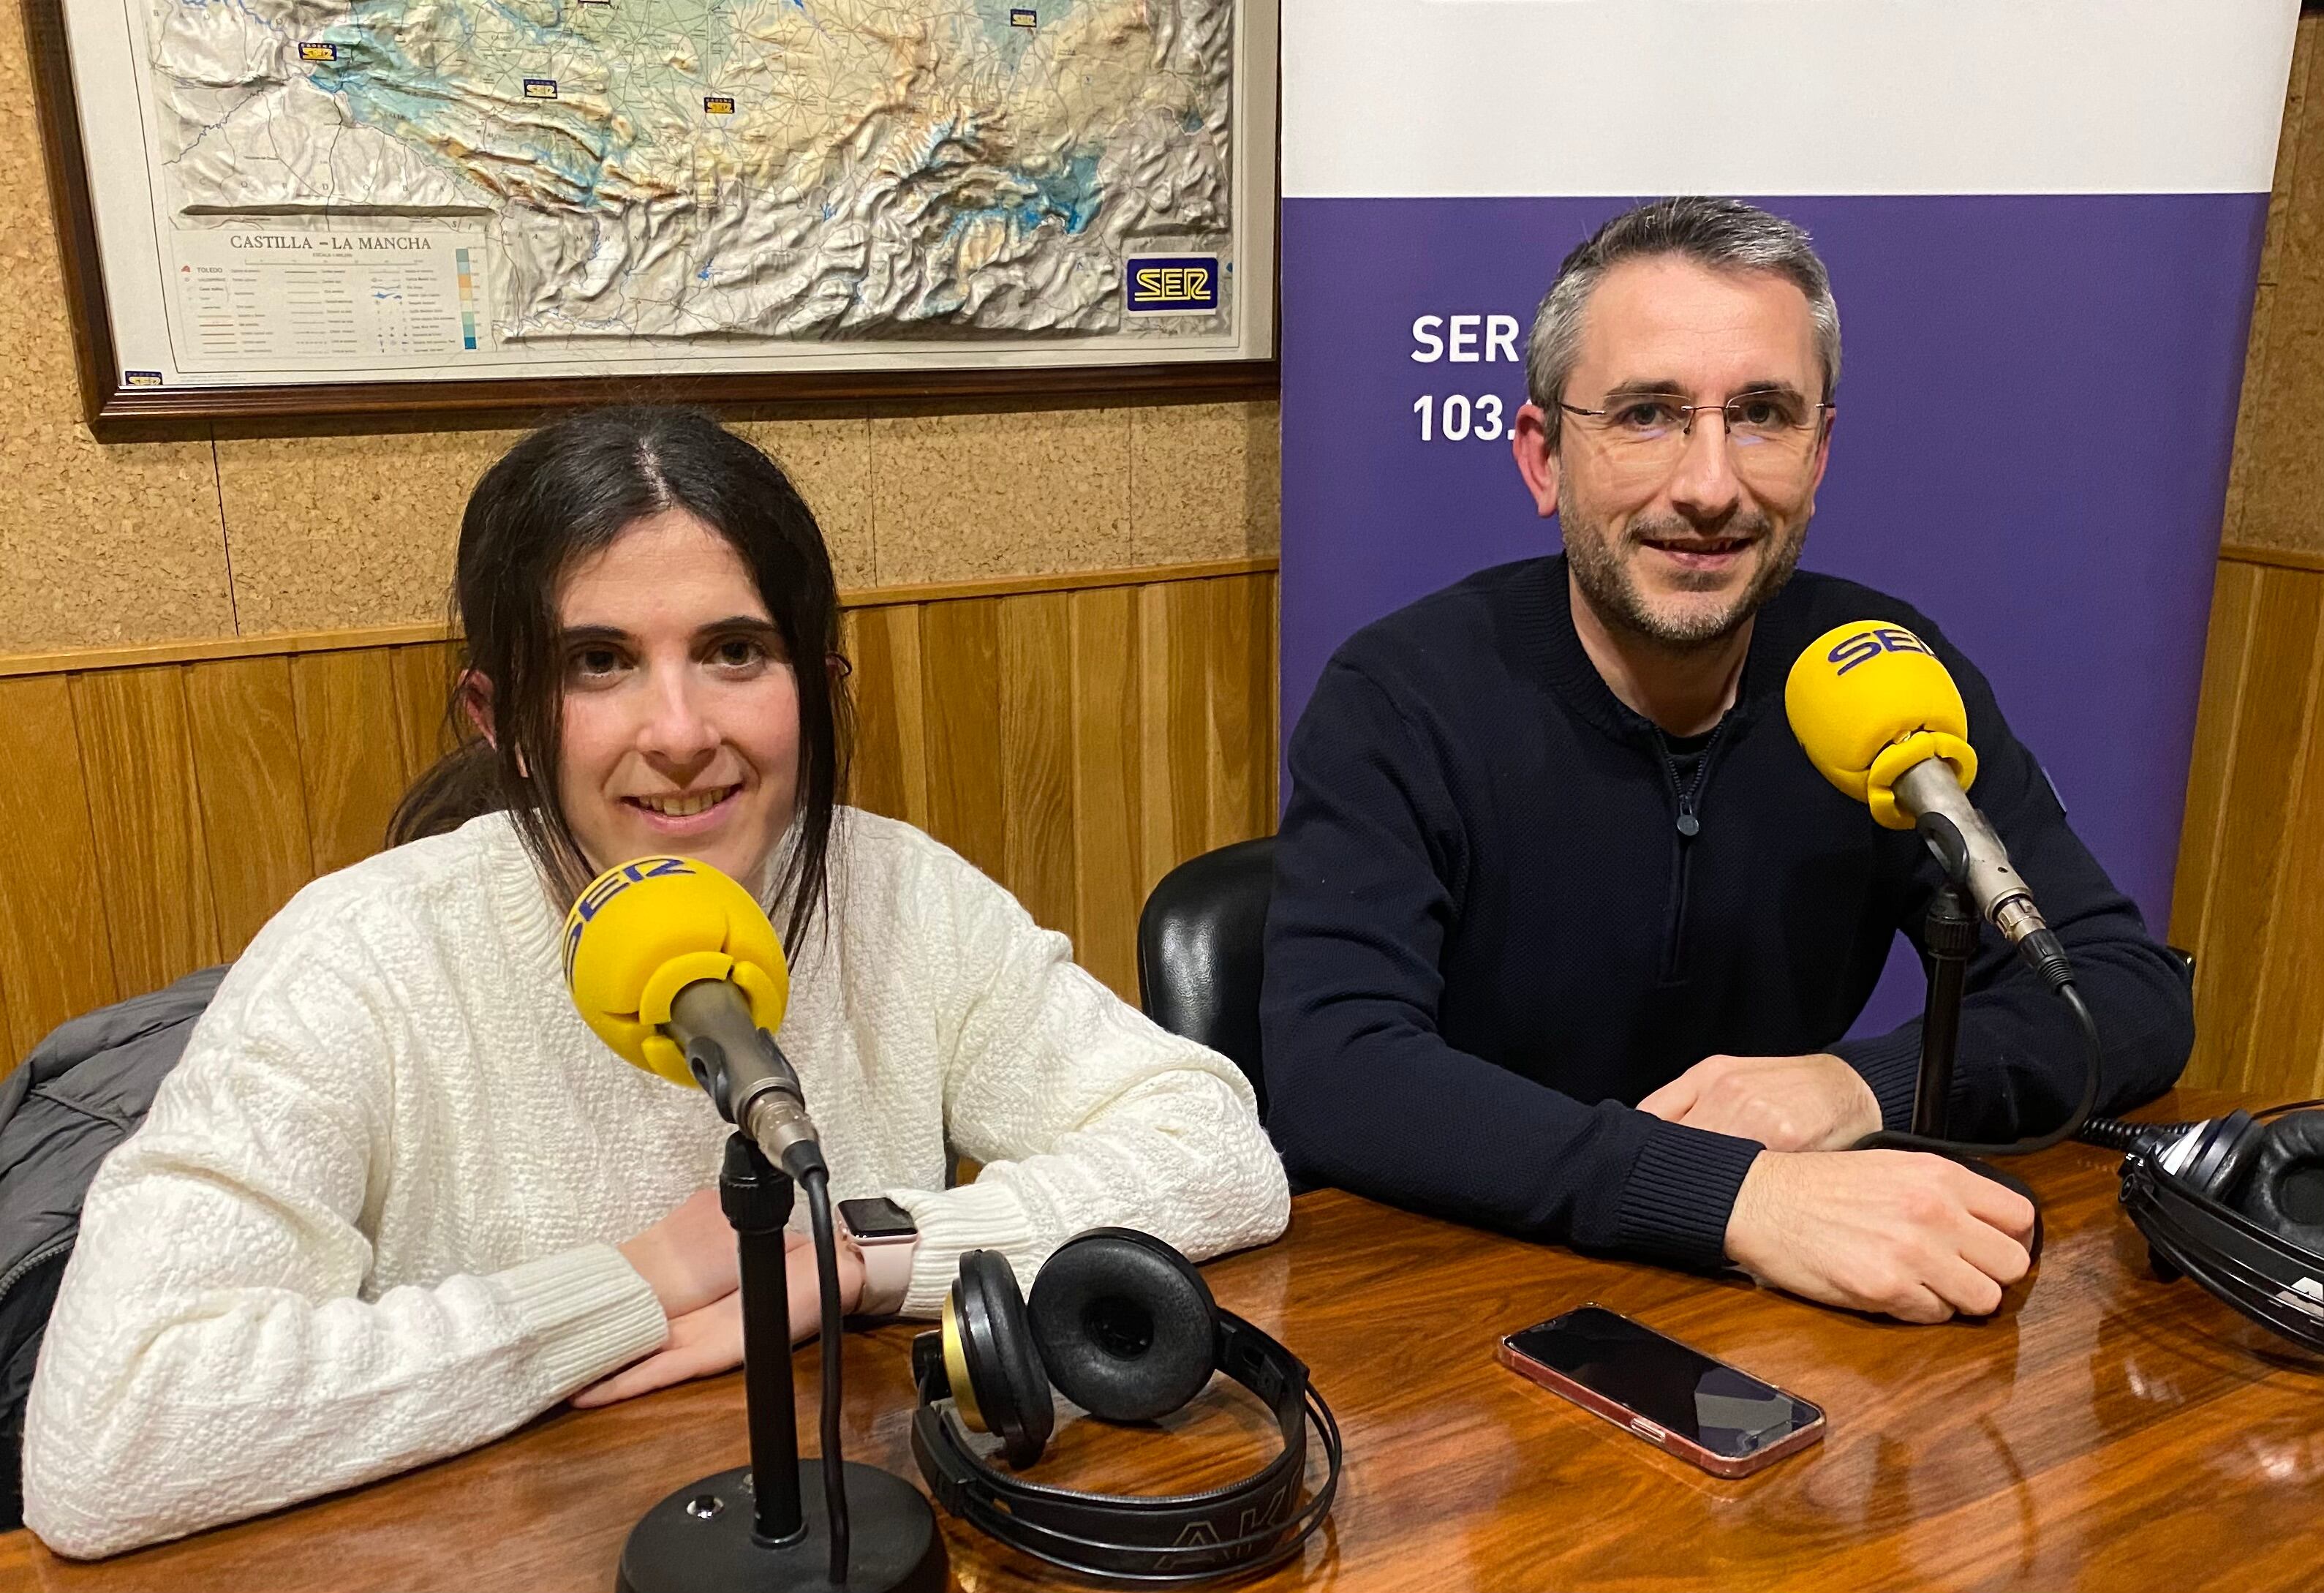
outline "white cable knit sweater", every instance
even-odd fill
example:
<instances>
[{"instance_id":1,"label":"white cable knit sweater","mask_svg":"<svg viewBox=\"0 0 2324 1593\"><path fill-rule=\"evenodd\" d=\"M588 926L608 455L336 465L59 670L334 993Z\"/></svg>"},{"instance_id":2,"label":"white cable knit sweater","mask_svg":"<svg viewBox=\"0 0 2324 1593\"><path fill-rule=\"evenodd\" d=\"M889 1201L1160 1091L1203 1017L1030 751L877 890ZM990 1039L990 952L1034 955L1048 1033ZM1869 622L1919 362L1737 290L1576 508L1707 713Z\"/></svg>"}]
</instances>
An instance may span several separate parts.
<instances>
[{"instance_id":1,"label":"white cable knit sweater","mask_svg":"<svg viewBox=\"0 0 2324 1593\"><path fill-rule=\"evenodd\" d=\"M651 1290L613 1247L715 1180L725 1129L706 1098L629 1067L588 1032L565 993L557 956L561 917L505 817L494 814L314 882L263 931L226 978L142 1129L108 1159L95 1181L39 1363L24 1437L26 1522L59 1553L102 1556L384 1476L489 1440L664 1342L667 1324ZM801 949L780 1041L800 1073L831 1163L835 1199L885 1193L913 1211L922 1235L906 1311L934 1314L964 1249L1001 1248L1023 1276L1073 1232L1105 1223L1141 1227L1198 1257L1275 1238L1288 1221L1286 1182L1233 1065L1156 1027L1069 961L1069 945L960 857L908 825L844 809L834 829L830 934ZM953 1151L985 1163L973 1186L943 1189Z\"/></svg>"}]
</instances>

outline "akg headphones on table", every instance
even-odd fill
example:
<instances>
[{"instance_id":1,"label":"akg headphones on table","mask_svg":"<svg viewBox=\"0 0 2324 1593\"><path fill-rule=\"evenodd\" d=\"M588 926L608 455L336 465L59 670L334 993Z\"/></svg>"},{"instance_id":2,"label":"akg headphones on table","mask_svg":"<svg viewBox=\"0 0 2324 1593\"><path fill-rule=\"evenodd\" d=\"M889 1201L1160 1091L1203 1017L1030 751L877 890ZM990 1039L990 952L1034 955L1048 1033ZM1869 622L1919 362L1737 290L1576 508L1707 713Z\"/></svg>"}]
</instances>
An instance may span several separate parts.
<instances>
[{"instance_id":1,"label":"akg headphones on table","mask_svg":"<svg viewBox=\"0 0 2324 1593\"><path fill-rule=\"evenodd\" d=\"M2148 1242L2158 1273L2186 1275L2250 1319L2310 1348L2324 1351L2324 1111L2306 1110L2324 1103L2311 1100L2196 1123L2145 1125L2095 1118L2081 1132L2087 1141L2126 1153L2121 1172L2121 1203Z\"/></svg>"},{"instance_id":2,"label":"akg headphones on table","mask_svg":"<svg viewBox=\"0 0 2324 1593\"><path fill-rule=\"evenodd\" d=\"M1186 1583L1254 1570L1293 1555L1329 1514L1342 1468L1338 1425L1301 1362L1268 1334L1216 1305L1202 1275L1178 1251L1152 1236L1124 1228L1097 1228L1067 1240L1041 1267L1028 1302L1004 1255L986 1249L964 1254L937 1330L919 1334L911 1352L920 1401L910 1434L914 1456L936 1498L950 1512L1025 1554L1082 1574L1145 1583ZM1215 1369L1246 1386L1276 1414L1284 1448L1259 1472L1222 1488L1170 1496L1102 1495L1025 1482L1002 1474L971 1448L970 1431L996 1434L1010 1467L1022 1470L1040 1458L1054 1428L1052 1387L1095 1417L1115 1422L1149 1422L1181 1408L1201 1392ZM1301 1505L1310 1422L1321 1439L1329 1468L1323 1485Z\"/></svg>"}]
</instances>

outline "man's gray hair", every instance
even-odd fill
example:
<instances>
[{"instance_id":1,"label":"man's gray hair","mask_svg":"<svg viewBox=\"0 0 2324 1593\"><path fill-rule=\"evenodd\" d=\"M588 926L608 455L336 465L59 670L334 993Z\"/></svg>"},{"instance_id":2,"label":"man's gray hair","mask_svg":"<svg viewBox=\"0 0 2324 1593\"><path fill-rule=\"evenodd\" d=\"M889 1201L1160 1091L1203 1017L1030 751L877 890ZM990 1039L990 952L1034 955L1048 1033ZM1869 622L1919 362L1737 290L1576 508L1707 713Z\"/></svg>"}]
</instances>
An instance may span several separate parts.
<instances>
[{"instance_id":1,"label":"man's gray hair","mask_svg":"<svg viewBox=\"0 0 2324 1593\"><path fill-rule=\"evenodd\" d=\"M1840 330L1827 271L1803 227L1757 208L1731 199L1682 197L1654 200L1610 218L1567 256L1536 312L1527 342L1526 364L1529 397L1545 412L1550 441L1559 438L1563 412L1557 407L1579 356L1582 325L1589 300L1609 269L1627 260L1674 255L1718 271L1773 273L1794 283L1807 299L1823 379L1821 399L1831 402L1840 371Z\"/></svg>"}]
</instances>

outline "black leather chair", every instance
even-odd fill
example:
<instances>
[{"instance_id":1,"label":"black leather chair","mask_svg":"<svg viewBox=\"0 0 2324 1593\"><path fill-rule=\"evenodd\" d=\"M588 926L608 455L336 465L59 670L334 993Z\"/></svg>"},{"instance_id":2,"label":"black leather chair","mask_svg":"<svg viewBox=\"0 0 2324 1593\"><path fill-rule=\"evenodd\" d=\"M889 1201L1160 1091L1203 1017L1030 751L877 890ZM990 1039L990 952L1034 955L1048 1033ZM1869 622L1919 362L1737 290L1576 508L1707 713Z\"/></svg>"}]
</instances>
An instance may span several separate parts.
<instances>
[{"instance_id":1,"label":"black leather chair","mask_svg":"<svg viewBox=\"0 0 2324 1593\"><path fill-rule=\"evenodd\" d=\"M1138 968L1142 1008L1157 1024L1229 1056L1250 1078L1264 1116L1267 1102L1259 1016L1265 921L1271 894L1273 837L1231 844L1187 860L1167 874L1152 891L1140 914L1138 934Z\"/></svg>"}]
</instances>

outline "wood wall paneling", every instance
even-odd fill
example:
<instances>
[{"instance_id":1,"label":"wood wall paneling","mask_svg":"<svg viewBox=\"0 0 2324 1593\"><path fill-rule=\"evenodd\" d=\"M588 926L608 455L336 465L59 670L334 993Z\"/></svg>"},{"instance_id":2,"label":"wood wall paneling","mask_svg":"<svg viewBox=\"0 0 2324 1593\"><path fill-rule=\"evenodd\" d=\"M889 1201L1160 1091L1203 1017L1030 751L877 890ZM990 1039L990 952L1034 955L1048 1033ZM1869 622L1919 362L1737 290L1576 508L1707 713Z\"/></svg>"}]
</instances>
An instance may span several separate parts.
<instances>
[{"instance_id":1,"label":"wood wall paneling","mask_svg":"<svg viewBox=\"0 0 2324 1593\"><path fill-rule=\"evenodd\" d=\"M2312 671L2305 746L2287 828L2280 836L2276 893L2250 1045L2241 1064L2241 1088L2282 1093L2277 1098L2312 1098L2324 1094L2324 830L2313 820L2324 809L2324 694L2317 690Z\"/></svg>"},{"instance_id":2,"label":"wood wall paneling","mask_svg":"<svg viewBox=\"0 0 2324 1593\"><path fill-rule=\"evenodd\" d=\"M920 607L915 604L853 610L846 615L844 644L853 662L855 736L849 786L855 805L927 828L927 742L920 659Z\"/></svg>"},{"instance_id":3,"label":"wood wall paneling","mask_svg":"<svg viewBox=\"0 0 2324 1593\"><path fill-rule=\"evenodd\" d=\"M235 954L307 880L374 852L404 785L451 744L442 714L454 656L450 644L395 632L369 645L302 634L270 656L239 644L41 673L0 674L0 753L17 777L0 788L0 1030L11 1062L63 1019ZM1071 936L1084 967L1134 1001L1136 915L1152 882L1185 856L1273 828L1274 806L1274 573L1248 564L1148 572L1133 581L1102 571L1080 588L1054 577L851 605L843 620L858 718L851 801L927 829L1012 889L1039 922Z\"/></svg>"},{"instance_id":4,"label":"wood wall paneling","mask_svg":"<svg viewBox=\"0 0 2324 1593\"><path fill-rule=\"evenodd\" d=\"M456 651L449 642L400 645L390 650L390 675L397 709L397 724L403 765L414 779L471 733L465 726L456 726L447 717Z\"/></svg>"},{"instance_id":5,"label":"wood wall paneling","mask_svg":"<svg viewBox=\"0 0 2324 1593\"><path fill-rule=\"evenodd\" d=\"M1007 831L1001 754L999 616L996 603L987 600L961 600L927 605L921 617L922 689L928 754L929 832L989 875L1006 878Z\"/></svg>"},{"instance_id":6,"label":"wood wall paneling","mask_svg":"<svg viewBox=\"0 0 2324 1593\"><path fill-rule=\"evenodd\" d=\"M1142 743L1138 731L1139 702L1139 594L1131 588L1077 592L1071 597L1070 631L1073 722L1073 810L1077 959L1117 992L1136 999L1135 924L1144 899L1139 847Z\"/></svg>"},{"instance_id":7,"label":"wood wall paneling","mask_svg":"<svg viewBox=\"0 0 2324 1593\"><path fill-rule=\"evenodd\" d=\"M1210 630L1214 583L1184 583L1164 589L1160 617L1167 637L1163 650L1167 780L1162 783L1167 798L1168 845L1165 857L1169 861L1203 852L1209 846L1211 795L1213 772L1208 648L1221 642Z\"/></svg>"},{"instance_id":8,"label":"wood wall paneling","mask_svg":"<svg viewBox=\"0 0 2324 1593\"><path fill-rule=\"evenodd\" d=\"M1170 772L1172 764L1169 607L1167 588L1153 585L1137 593L1138 650L1139 663L1135 733L1140 748L1138 813L1139 860L1138 891L1141 902L1180 855L1174 829Z\"/></svg>"},{"instance_id":9,"label":"wood wall paneling","mask_svg":"<svg viewBox=\"0 0 2324 1593\"><path fill-rule=\"evenodd\" d=\"M185 684L198 787L205 831L220 956L236 957L272 914L316 873L309 829L290 659L278 657L220 661L185 666Z\"/></svg>"},{"instance_id":10,"label":"wood wall paneling","mask_svg":"<svg viewBox=\"0 0 2324 1593\"><path fill-rule=\"evenodd\" d=\"M2173 908L2172 939L2197 955L2197 1040L2186 1080L2291 1098L2324 1094L2324 845L2313 819L2324 810L2324 571L2241 559L2230 549L2217 588Z\"/></svg>"},{"instance_id":11,"label":"wood wall paneling","mask_svg":"<svg viewBox=\"0 0 2324 1593\"><path fill-rule=\"evenodd\" d=\"M200 810L183 679L187 665L161 665L75 676L71 686L116 983L125 994L152 990L219 959L207 830Z\"/></svg>"},{"instance_id":12,"label":"wood wall paneling","mask_svg":"<svg viewBox=\"0 0 2324 1593\"><path fill-rule=\"evenodd\" d=\"M1071 935L1077 915L1077 830L1074 822L1072 772L1075 759L1069 594L1046 593L1003 598L997 602L1001 652L999 671L1004 862L1001 875L1037 922Z\"/></svg>"},{"instance_id":13,"label":"wood wall paneling","mask_svg":"<svg viewBox=\"0 0 2324 1593\"><path fill-rule=\"evenodd\" d=\"M2324 865L2316 822L2324 812L2324 500L2315 398L2324 379L2324 94L2316 93L2324 15L2307 6L2298 28L2251 327L2231 471L2171 926L2172 941L2197 952L2197 1042L2186 1078L2287 1098L2324 1095Z\"/></svg>"},{"instance_id":14,"label":"wood wall paneling","mask_svg":"<svg viewBox=\"0 0 2324 1593\"><path fill-rule=\"evenodd\" d=\"M0 999L6 1003L5 1032L11 1063L29 1051L47 1031L79 1013L112 1001L122 994L115 976L69 680L60 675L0 680L0 744L5 747L7 778L0 781Z\"/></svg>"},{"instance_id":15,"label":"wood wall paneling","mask_svg":"<svg viewBox=\"0 0 2324 1593\"><path fill-rule=\"evenodd\" d=\"M290 661L315 874L343 868L378 850L393 809L413 771L407 767L392 650L387 648L299 655Z\"/></svg>"},{"instance_id":16,"label":"wood wall paneling","mask_svg":"<svg viewBox=\"0 0 2324 1593\"><path fill-rule=\"evenodd\" d=\"M1213 748L1211 763L1213 798L1210 822L1213 846L1274 830L1275 745L1276 594L1273 583L1247 579L1213 581L1213 646L1208 690L1212 706Z\"/></svg>"},{"instance_id":17,"label":"wood wall paneling","mask_svg":"<svg viewBox=\"0 0 2324 1593\"><path fill-rule=\"evenodd\" d=\"M2252 565L2222 561L2218 568L2210 617L2172 903L2171 937L2172 943L2192 949L2206 909L2220 828L2224 821L2227 777L2233 757L2236 704L2248 663L2252 607L2257 599L2260 570Z\"/></svg>"}]
</instances>

